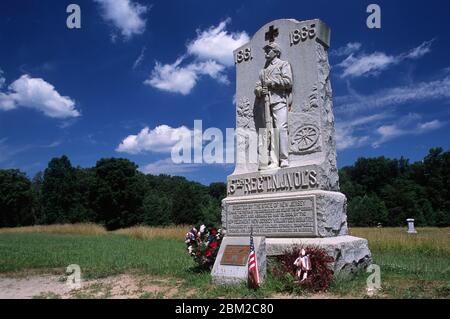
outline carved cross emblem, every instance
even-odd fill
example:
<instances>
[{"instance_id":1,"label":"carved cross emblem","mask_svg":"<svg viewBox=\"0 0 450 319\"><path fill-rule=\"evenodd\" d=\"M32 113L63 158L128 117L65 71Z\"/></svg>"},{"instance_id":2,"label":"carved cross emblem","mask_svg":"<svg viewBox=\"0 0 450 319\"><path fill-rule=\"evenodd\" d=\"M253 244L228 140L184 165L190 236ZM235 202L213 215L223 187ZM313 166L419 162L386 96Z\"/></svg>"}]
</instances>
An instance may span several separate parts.
<instances>
[{"instance_id":1,"label":"carved cross emblem","mask_svg":"<svg viewBox=\"0 0 450 319\"><path fill-rule=\"evenodd\" d=\"M270 42L274 42L276 37L279 35L278 28L274 28L274 27L272 24L269 28L268 32L265 33L265 40Z\"/></svg>"}]
</instances>

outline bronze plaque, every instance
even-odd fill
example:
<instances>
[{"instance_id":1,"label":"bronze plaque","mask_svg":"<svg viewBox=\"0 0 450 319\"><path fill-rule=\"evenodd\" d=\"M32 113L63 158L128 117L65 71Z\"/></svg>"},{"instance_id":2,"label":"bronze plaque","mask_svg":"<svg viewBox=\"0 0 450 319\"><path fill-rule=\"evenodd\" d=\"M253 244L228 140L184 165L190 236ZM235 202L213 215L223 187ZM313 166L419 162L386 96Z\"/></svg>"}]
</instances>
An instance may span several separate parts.
<instances>
[{"instance_id":1,"label":"bronze plaque","mask_svg":"<svg viewBox=\"0 0 450 319\"><path fill-rule=\"evenodd\" d=\"M248 245L227 245L225 248L220 264L222 265L245 266L247 263L250 250L250 246Z\"/></svg>"}]
</instances>

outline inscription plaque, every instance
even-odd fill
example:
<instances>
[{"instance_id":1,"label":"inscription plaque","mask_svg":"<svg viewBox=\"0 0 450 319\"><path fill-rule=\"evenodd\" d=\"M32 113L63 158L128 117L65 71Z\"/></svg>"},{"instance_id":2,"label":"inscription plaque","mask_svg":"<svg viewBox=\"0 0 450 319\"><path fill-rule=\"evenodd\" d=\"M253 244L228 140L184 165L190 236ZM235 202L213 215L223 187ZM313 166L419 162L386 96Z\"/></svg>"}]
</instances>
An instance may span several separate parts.
<instances>
[{"instance_id":1,"label":"inscription plaque","mask_svg":"<svg viewBox=\"0 0 450 319\"><path fill-rule=\"evenodd\" d=\"M282 237L312 237L317 236L316 207L316 203L314 195L291 198L269 199L258 199L245 201L241 201L234 203L229 201L227 211L227 235L241 236L250 234L251 227L253 227L253 233L257 236Z\"/></svg>"},{"instance_id":2,"label":"inscription plaque","mask_svg":"<svg viewBox=\"0 0 450 319\"><path fill-rule=\"evenodd\" d=\"M222 265L245 266L247 263L248 258L250 250L250 246L248 245L227 245L225 248L220 264Z\"/></svg>"}]
</instances>

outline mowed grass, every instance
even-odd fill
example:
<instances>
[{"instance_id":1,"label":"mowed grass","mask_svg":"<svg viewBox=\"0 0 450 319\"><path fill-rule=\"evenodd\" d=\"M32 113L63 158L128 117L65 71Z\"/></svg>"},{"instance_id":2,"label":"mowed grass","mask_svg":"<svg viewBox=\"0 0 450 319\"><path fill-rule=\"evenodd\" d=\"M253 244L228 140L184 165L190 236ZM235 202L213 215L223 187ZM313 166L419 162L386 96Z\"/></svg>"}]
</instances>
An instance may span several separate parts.
<instances>
[{"instance_id":1,"label":"mowed grass","mask_svg":"<svg viewBox=\"0 0 450 319\"><path fill-rule=\"evenodd\" d=\"M244 285L235 287L219 287L212 285L209 273L197 273L193 271L194 263L186 252L183 239L190 226L166 227L152 227L140 226L109 232L100 226L90 224L39 226L9 229L0 229L0 273L29 271L31 269L62 274L69 264L79 264L84 278L96 278L131 272L181 279L183 284L176 289L188 291L195 287L196 293L191 296L199 298L238 297L269 297L280 294L285 295L279 282L269 274L264 286L258 291L248 290ZM418 234L413 235L407 234L405 228L350 228L350 234L368 239L374 263L381 267L382 289L377 297L406 298L450 298L450 228L417 228ZM329 290L330 294L348 297L366 297L366 281L369 274L363 272L352 280L335 280Z\"/></svg>"},{"instance_id":2,"label":"mowed grass","mask_svg":"<svg viewBox=\"0 0 450 319\"><path fill-rule=\"evenodd\" d=\"M69 235L38 233L2 233L0 237L0 272L14 272L32 269L44 269L51 270L56 268L57 272L61 273L61 267L66 267L71 264L78 264L81 268L83 276L87 278L107 276L132 271L144 272L148 274L163 275L185 276L193 265L191 258L186 254L184 245L182 240L156 238L151 240L142 240L132 237L114 234L107 234L99 236L85 235Z\"/></svg>"}]
</instances>

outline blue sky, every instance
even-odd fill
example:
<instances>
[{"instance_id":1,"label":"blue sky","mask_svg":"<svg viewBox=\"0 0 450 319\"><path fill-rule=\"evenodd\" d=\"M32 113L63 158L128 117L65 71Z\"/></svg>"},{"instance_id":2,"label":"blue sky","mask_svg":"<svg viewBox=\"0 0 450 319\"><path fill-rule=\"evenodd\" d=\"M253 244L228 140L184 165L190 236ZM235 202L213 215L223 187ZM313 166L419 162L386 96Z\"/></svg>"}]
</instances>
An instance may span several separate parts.
<instances>
[{"instance_id":1,"label":"blue sky","mask_svg":"<svg viewBox=\"0 0 450 319\"><path fill-rule=\"evenodd\" d=\"M450 50L449 35L450 2L446 1L237 1L201 1L87 0L55 1L5 0L0 3L0 168L19 168L31 176L45 168L52 157L67 154L75 166L92 167L101 157L125 157L137 163L143 172L180 175L204 183L223 181L233 171L234 165L214 164L176 165L170 162L170 148L176 141L176 133L191 130L196 119L203 119L203 128L216 127L223 130L234 127L235 117L233 98L235 91L235 72L231 50L244 43L265 23L280 18L293 18L300 20L320 18L332 28L330 55L339 167L351 164L360 156L407 157L414 161L422 158L432 146L450 147ZM369 29L366 25L368 3L378 3L381 8L381 29ZM72 2L81 7L81 29L68 29L66 8Z\"/></svg>"}]
</instances>

